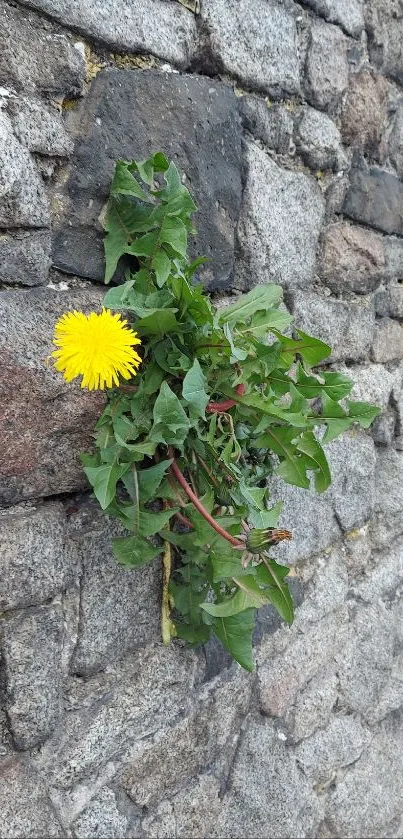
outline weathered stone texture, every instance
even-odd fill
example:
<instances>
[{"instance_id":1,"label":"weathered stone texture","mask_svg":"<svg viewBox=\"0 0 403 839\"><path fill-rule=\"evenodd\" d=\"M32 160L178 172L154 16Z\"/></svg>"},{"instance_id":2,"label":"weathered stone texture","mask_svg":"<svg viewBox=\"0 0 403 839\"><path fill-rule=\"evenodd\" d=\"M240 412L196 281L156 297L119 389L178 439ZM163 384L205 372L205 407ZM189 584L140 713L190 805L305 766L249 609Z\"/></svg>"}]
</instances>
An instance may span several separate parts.
<instances>
[{"instance_id":1,"label":"weathered stone texture","mask_svg":"<svg viewBox=\"0 0 403 839\"><path fill-rule=\"evenodd\" d=\"M30 837L63 837L65 833L57 819L45 791L41 777L32 769L26 760L13 757L1 762L0 781L0 809L2 816L2 835L7 839L14 839L19 836Z\"/></svg>"},{"instance_id":2,"label":"weathered stone texture","mask_svg":"<svg viewBox=\"0 0 403 839\"><path fill-rule=\"evenodd\" d=\"M335 108L348 85L347 40L338 27L316 20L312 25L310 33L310 40L306 62L306 95L309 102L320 109Z\"/></svg>"},{"instance_id":3,"label":"weathered stone texture","mask_svg":"<svg viewBox=\"0 0 403 839\"><path fill-rule=\"evenodd\" d=\"M14 133L23 145L31 151L44 155L51 155L59 157L69 156L73 149L73 145L66 132L62 118L58 111L45 108L40 102L12 98L8 107L8 112L12 122Z\"/></svg>"},{"instance_id":4,"label":"weathered stone texture","mask_svg":"<svg viewBox=\"0 0 403 839\"><path fill-rule=\"evenodd\" d=\"M81 94L85 75L85 64L83 55L66 36L56 31L36 16L20 9L11 7L2 0L0 26L0 85L18 92L23 91L38 90L58 100ZM34 3L30 2L26 4L32 7Z\"/></svg>"},{"instance_id":5,"label":"weathered stone texture","mask_svg":"<svg viewBox=\"0 0 403 839\"><path fill-rule=\"evenodd\" d=\"M13 135L11 123L9 117L0 110L0 227L48 227L50 220L48 205L42 180L29 153L18 141Z\"/></svg>"},{"instance_id":6,"label":"weathered stone texture","mask_svg":"<svg viewBox=\"0 0 403 839\"><path fill-rule=\"evenodd\" d=\"M240 258L237 264L235 279L237 286L244 287L267 282L278 282L287 287L306 287L312 282L314 272L316 248L324 212L323 198L315 181L304 174L287 171L281 168L263 151L254 144L249 144L247 148L248 171L238 232Z\"/></svg>"},{"instance_id":7,"label":"weathered stone texture","mask_svg":"<svg viewBox=\"0 0 403 839\"><path fill-rule=\"evenodd\" d=\"M0 233L0 282L6 284L20 284L26 286L34 286L46 284L50 266L51 237L50 231L39 230L27 232L18 231L12 234Z\"/></svg>"},{"instance_id":8,"label":"weathered stone texture","mask_svg":"<svg viewBox=\"0 0 403 839\"><path fill-rule=\"evenodd\" d=\"M369 230L342 222L338 222L327 227L324 232L320 264L320 274L327 286L336 294L342 294L351 291L361 294L367 294L375 290L380 283L386 272L386 262L383 239L381 235Z\"/></svg>"},{"instance_id":9,"label":"weathered stone texture","mask_svg":"<svg viewBox=\"0 0 403 839\"><path fill-rule=\"evenodd\" d=\"M296 123L296 147L308 166L316 170L329 169L339 170L347 167L347 160L342 147L340 132L332 120L326 115L312 108L304 108Z\"/></svg>"},{"instance_id":10,"label":"weathered stone texture","mask_svg":"<svg viewBox=\"0 0 403 839\"><path fill-rule=\"evenodd\" d=\"M52 349L51 341L56 320L64 311L75 308L86 310L98 309L102 298L99 290L83 287L64 292L42 289L36 289L28 292L16 291L2 293L0 299L1 322L0 329L0 343L2 347L0 443L2 454L0 472L0 496L4 504L12 504L24 499L77 490L86 486L78 453L90 449L92 429L105 400L101 394L82 391L78 385L67 385L60 374L53 371L46 361Z\"/></svg>"},{"instance_id":11,"label":"weathered stone texture","mask_svg":"<svg viewBox=\"0 0 403 839\"><path fill-rule=\"evenodd\" d=\"M382 318L376 325L373 345L372 350L372 354L374 362L386 362L403 358L403 327L397 321L387 318Z\"/></svg>"},{"instance_id":12,"label":"weathered stone texture","mask_svg":"<svg viewBox=\"0 0 403 839\"><path fill-rule=\"evenodd\" d=\"M186 68L193 54L196 29L193 15L175 2L164 2L160 0L108 0L76 0L72 3L68 0L18 0L21 4L41 11L68 27L78 30L92 39L99 40L118 50L132 52L151 53L180 67Z\"/></svg>"},{"instance_id":13,"label":"weathered stone texture","mask_svg":"<svg viewBox=\"0 0 403 839\"><path fill-rule=\"evenodd\" d=\"M367 71L362 71L351 76L348 89L343 102L341 116L342 134L344 142L371 155L376 156L384 127L387 119L387 84L383 78Z\"/></svg>"},{"instance_id":14,"label":"weathered stone texture","mask_svg":"<svg viewBox=\"0 0 403 839\"><path fill-rule=\"evenodd\" d=\"M304 775L316 783L324 783L332 778L333 773L341 768L356 762L371 739L370 731L364 728L359 719L352 716L341 716L333 717L326 729L318 731L307 739L296 748L295 754L297 762L303 771Z\"/></svg>"},{"instance_id":15,"label":"weathered stone texture","mask_svg":"<svg viewBox=\"0 0 403 839\"><path fill-rule=\"evenodd\" d=\"M199 209L196 223L198 228L197 253L212 257L212 261L200 269L199 277L210 286L216 288L228 284L234 261L234 227L238 219L241 196L241 129L236 98L230 88L218 82L200 78L148 71L125 71L111 70L100 73L93 83L84 103L69 113L68 128L76 143L74 158L57 191L56 200L58 206L53 254L54 263L63 270L93 279L103 280L104 273L101 230L98 217L108 195L111 176L117 159L143 158L159 149L176 162L185 176ZM120 116L125 113L125 132L121 131Z\"/></svg>"},{"instance_id":16,"label":"weathered stone texture","mask_svg":"<svg viewBox=\"0 0 403 839\"><path fill-rule=\"evenodd\" d=\"M349 34L355 37L360 35L364 27L363 3L362 0L306 0L306 4L317 14L324 17L328 21L332 23L338 24Z\"/></svg>"},{"instance_id":17,"label":"weathered stone texture","mask_svg":"<svg viewBox=\"0 0 403 839\"><path fill-rule=\"evenodd\" d=\"M387 233L394 233L403 236L403 183L390 173L375 166L369 167L363 159L357 160L351 171L350 184L343 207L343 212L351 218Z\"/></svg>"},{"instance_id":18,"label":"weathered stone texture","mask_svg":"<svg viewBox=\"0 0 403 839\"><path fill-rule=\"evenodd\" d=\"M252 7L247 0L204 0L201 6L201 20L205 30L205 34L198 63L202 66L207 65L207 69L218 69L234 75L248 88L260 89L276 96L292 95L299 93L299 66L297 50L297 34L294 7L288 0L256 0ZM242 26L238 25L241 18Z\"/></svg>"},{"instance_id":19,"label":"weathered stone texture","mask_svg":"<svg viewBox=\"0 0 403 839\"><path fill-rule=\"evenodd\" d=\"M6 692L6 705L15 744L20 749L27 749L37 745L50 735L58 723L62 708L62 683L60 662L63 639L63 619L61 609L57 606L45 606L6 616L0 623L1 646L5 664Z\"/></svg>"},{"instance_id":20,"label":"weathered stone texture","mask_svg":"<svg viewBox=\"0 0 403 839\"><path fill-rule=\"evenodd\" d=\"M349 302L326 297L312 292L296 291L292 296L292 307L297 328L309 334L313 334L332 346L331 360L353 359L358 360L365 358L370 350L373 338L375 322L373 309L367 297Z\"/></svg>"},{"instance_id":21,"label":"weathered stone texture","mask_svg":"<svg viewBox=\"0 0 403 839\"><path fill-rule=\"evenodd\" d=\"M292 148L293 127L294 127L293 115L281 105L275 104L268 105L266 100L257 96L245 95L240 98L239 107L243 126L258 140L268 147L283 155L288 154Z\"/></svg>"},{"instance_id":22,"label":"weathered stone texture","mask_svg":"<svg viewBox=\"0 0 403 839\"><path fill-rule=\"evenodd\" d=\"M402 52L403 32L403 7L402 0L373 0L365 5L365 16L369 39L369 52L372 61L382 72L401 83L403 82L403 56Z\"/></svg>"}]
</instances>

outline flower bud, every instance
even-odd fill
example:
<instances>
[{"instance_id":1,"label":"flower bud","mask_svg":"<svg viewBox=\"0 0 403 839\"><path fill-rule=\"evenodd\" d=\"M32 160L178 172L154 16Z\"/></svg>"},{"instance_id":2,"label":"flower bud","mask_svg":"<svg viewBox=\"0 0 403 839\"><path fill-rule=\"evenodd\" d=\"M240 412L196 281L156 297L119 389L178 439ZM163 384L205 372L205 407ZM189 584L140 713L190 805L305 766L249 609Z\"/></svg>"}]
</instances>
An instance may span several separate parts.
<instances>
[{"instance_id":1,"label":"flower bud","mask_svg":"<svg viewBox=\"0 0 403 839\"><path fill-rule=\"evenodd\" d=\"M292 536L291 532L287 530L278 530L270 528L264 529L256 529L258 528L248 531L246 538L246 548L249 552L258 554L266 550L271 546L276 544L281 541L286 540L290 540Z\"/></svg>"}]
</instances>

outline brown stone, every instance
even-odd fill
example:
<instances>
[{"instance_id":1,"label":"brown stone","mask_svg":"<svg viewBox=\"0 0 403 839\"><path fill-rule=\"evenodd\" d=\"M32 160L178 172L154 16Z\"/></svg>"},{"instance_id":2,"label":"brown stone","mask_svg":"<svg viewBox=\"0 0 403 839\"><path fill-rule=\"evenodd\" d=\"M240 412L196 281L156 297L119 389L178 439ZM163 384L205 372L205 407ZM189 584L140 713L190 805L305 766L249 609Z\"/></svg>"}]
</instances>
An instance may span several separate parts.
<instances>
[{"instance_id":1,"label":"brown stone","mask_svg":"<svg viewBox=\"0 0 403 839\"><path fill-rule=\"evenodd\" d=\"M48 289L36 289L28 292L16 291L2 293L0 300L0 342L2 360L0 382L0 503L8 505L24 499L78 490L87 486L79 457L80 452L89 449L92 440L91 433L104 403L103 394L83 391L77 383L67 385L62 376L47 365L47 358L52 350L52 338L55 322L63 312L74 308L86 310L99 309L102 293L100 289L84 287L68 292L58 292Z\"/></svg>"},{"instance_id":2,"label":"brown stone","mask_svg":"<svg viewBox=\"0 0 403 839\"><path fill-rule=\"evenodd\" d=\"M329 225L324 232L320 269L322 277L328 286L336 293L342 293L347 290L362 294L366 294L374 290L379 284L385 273L385 254L382 236L372 231L343 222Z\"/></svg>"},{"instance_id":3,"label":"brown stone","mask_svg":"<svg viewBox=\"0 0 403 839\"><path fill-rule=\"evenodd\" d=\"M382 318L376 326L372 352L373 360L382 363L403 358L403 327L395 320L387 318Z\"/></svg>"},{"instance_id":4,"label":"brown stone","mask_svg":"<svg viewBox=\"0 0 403 839\"><path fill-rule=\"evenodd\" d=\"M384 79L370 72L362 72L351 76L343 107L341 117L342 134L344 142L370 154L376 155L382 132L387 116L387 84Z\"/></svg>"}]
</instances>

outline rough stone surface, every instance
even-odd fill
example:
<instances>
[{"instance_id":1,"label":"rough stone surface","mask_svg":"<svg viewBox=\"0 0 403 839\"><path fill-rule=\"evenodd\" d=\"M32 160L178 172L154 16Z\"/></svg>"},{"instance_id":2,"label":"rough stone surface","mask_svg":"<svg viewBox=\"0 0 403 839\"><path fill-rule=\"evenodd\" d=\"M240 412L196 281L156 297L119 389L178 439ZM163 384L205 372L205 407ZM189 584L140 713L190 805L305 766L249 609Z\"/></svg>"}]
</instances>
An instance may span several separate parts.
<instances>
[{"instance_id":1,"label":"rough stone surface","mask_svg":"<svg viewBox=\"0 0 403 839\"><path fill-rule=\"evenodd\" d=\"M312 8L315 13L323 17L328 21L332 23L338 24L349 34L355 37L360 35L364 27L363 3L362 0L306 0L306 5Z\"/></svg>"},{"instance_id":2,"label":"rough stone surface","mask_svg":"<svg viewBox=\"0 0 403 839\"><path fill-rule=\"evenodd\" d=\"M286 484L278 478L270 479L270 498L275 501L280 499L284 502L279 522L281 527L291 530L294 537L292 541L278 545L276 549L277 555L287 564L294 564L312 555L321 551L338 538L340 531L330 501L322 496L318 496L313 490L308 491Z\"/></svg>"},{"instance_id":3,"label":"rough stone surface","mask_svg":"<svg viewBox=\"0 0 403 839\"><path fill-rule=\"evenodd\" d=\"M222 810L210 836L215 837L237 837L242 835L250 839L269 836L284 837L295 835L315 835L323 814L322 808L311 787L298 770L294 757L287 749L285 743L279 738L273 725L268 721L261 723L251 720L236 757L231 780L231 791L224 797ZM263 773L267 780L263 790L260 786L259 777Z\"/></svg>"},{"instance_id":4,"label":"rough stone surface","mask_svg":"<svg viewBox=\"0 0 403 839\"><path fill-rule=\"evenodd\" d=\"M1 7L0 36L0 85L7 89L24 92L38 90L51 97L58 100L78 95L82 93L85 71L85 64L82 52L66 37L48 26L44 26L41 20L36 16L2 2ZM32 7L34 3L30 2L26 4Z\"/></svg>"},{"instance_id":5,"label":"rough stone surface","mask_svg":"<svg viewBox=\"0 0 403 839\"><path fill-rule=\"evenodd\" d=\"M369 230L342 222L329 225L324 231L320 268L320 274L327 286L336 294L342 294L351 291L361 294L367 294L375 290L380 283L386 272L386 263L383 239L381 235Z\"/></svg>"},{"instance_id":6,"label":"rough stone surface","mask_svg":"<svg viewBox=\"0 0 403 839\"><path fill-rule=\"evenodd\" d=\"M374 444L371 437L361 432L354 431L345 434L329 443L326 450L332 476L332 484L327 493L331 496L335 513L339 524L346 531L363 524L373 513L375 501L375 479L376 457Z\"/></svg>"},{"instance_id":7,"label":"rough stone surface","mask_svg":"<svg viewBox=\"0 0 403 839\"><path fill-rule=\"evenodd\" d=\"M89 449L93 427L105 399L98 393L83 392L78 385L67 385L60 374L53 371L45 362L52 349L51 341L56 320L64 311L75 308L87 311L99 307L101 296L98 289L83 288L62 292L45 289L36 289L28 292L16 291L2 293L0 297L1 322L0 331L0 343L2 347L2 372L1 381L2 409L0 423L0 447L3 453L0 474L0 496L6 505L28 498L76 490L86 486L78 453Z\"/></svg>"},{"instance_id":8,"label":"rough stone surface","mask_svg":"<svg viewBox=\"0 0 403 839\"><path fill-rule=\"evenodd\" d=\"M340 132L332 120L326 115L312 108L304 108L299 118L296 122L296 146L307 165L316 170L329 169L336 171L347 167L347 160L342 147Z\"/></svg>"},{"instance_id":9,"label":"rough stone surface","mask_svg":"<svg viewBox=\"0 0 403 839\"><path fill-rule=\"evenodd\" d=\"M311 282L314 275L316 246L324 212L324 203L319 189L314 181L304 174L287 171L281 168L263 151L253 144L249 144L247 151L248 172L238 232L240 252L240 260L237 266L235 281L238 286L248 287L258 283L277 282L287 287L307 287Z\"/></svg>"},{"instance_id":10,"label":"rough stone surface","mask_svg":"<svg viewBox=\"0 0 403 839\"><path fill-rule=\"evenodd\" d=\"M316 20L312 25L310 33L310 40L306 62L306 85L307 99L312 105L321 109L334 109L348 85L347 40L338 27Z\"/></svg>"},{"instance_id":11,"label":"rough stone surface","mask_svg":"<svg viewBox=\"0 0 403 839\"><path fill-rule=\"evenodd\" d=\"M129 651L150 641L158 640L160 633L159 619L160 591L160 564L158 560L144 567L130 570L117 564L111 548L113 537L129 534L111 523L106 527L100 510L95 504L79 505L77 511L69 518L72 531L72 539L83 566L80 603L80 634L71 665L74 673L84 675L104 669L108 662L121 657Z\"/></svg>"},{"instance_id":12,"label":"rough stone surface","mask_svg":"<svg viewBox=\"0 0 403 839\"><path fill-rule=\"evenodd\" d=\"M390 173L375 166L368 166L363 159L357 159L351 171L350 184L343 207L343 211L347 216L387 233L403 234L403 183Z\"/></svg>"},{"instance_id":13,"label":"rough stone surface","mask_svg":"<svg viewBox=\"0 0 403 839\"><path fill-rule=\"evenodd\" d=\"M391 162L400 178L403 174L403 103L400 102L393 121L391 132L388 139L388 154Z\"/></svg>"},{"instance_id":14,"label":"rough stone surface","mask_svg":"<svg viewBox=\"0 0 403 839\"><path fill-rule=\"evenodd\" d=\"M160 0L99 0L72 3L67 0L18 0L21 4L41 11L61 23L121 51L151 53L182 68L187 67L193 53L195 38L195 21L193 15L179 4Z\"/></svg>"},{"instance_id":15,"label":"rough stone surface","mask_svg":"<svg viewBox=\"0 0 403 839\"><path fill-rule=\"evenodd\" d=\"M386 287L384 286L380 287L375 296L374 301L376 312L376 314L382 317L388 317L403 318L403 286L400 284L391 284Z\"/></svg>"},{"instance_id":16,"label":"rough stone surface","mask_svg":"<svg viewBox=\"0 0 403 839\"><path fill-rule=\"evenodd\" d=\"M403 280L403 241L397 237L391 236L384 238L386 257L387 259L388 279L399 282Z\"/></svg>"},{"instance_id":17,"label":"rough stone surface","mask_svg":"<svg viewBox=\"0 0 403 839\"><path fill-rule=\"evenodd\" d=\"M235 96L227 86L213 80L149 71L127 71L111 70L98 74L84 103L69 113L68 128L76 143L73 161L57 192L56 199L59 207L53 253L54 263L63 270L93 279L102 279L104 274L100 227L98 217L109 192L110 179L117 159L143 158L159 149L176 162L185 175L199 209L196 222L198 228L197 251L213 259L199 271L200 278L213 288L227 284L233 268L234 252L234 226L238 219L241 196L240 121ZM125 132L121 131L119 116L125 113ZM88 108L92 114L92 119L84 118Z\"/></svg>"},{"instance_id":18,"label":"rough stone surface","mask_svg":"<svg viewBox=\"0 0 403 839\"><path fill-rule=\"evenodd\" d=\"M367 71L362 71L356 74L351 75L347 92L343 102L341 116L342 135L344 142L372 156L377 156L383 129L387 119L387 85L383 78Z\"/></svg>"},{"instance_id":19,"label":"rough stone surface","mask_svg":"<svg viewBox=\"0 0 403 839\"><path fill-rule=\"evenodd\" d=\"M20 100L12 98L8 110L13 126L14 133L23 145L31 151L44 155L48 155L64 157L69 155L73 149L73 145L66 133L63 121L58 111L46 108L40 103L28 100Z\"/></svg>"},{"instance_id":20,"label":"rough stone surface","mask_svg":"<svg viewBox=\"0 0 403 839\"><path fill-rule=\"evenodd\" d=\"M63 618L59 607L45 606L10 615L1 621L0 629L2 650L5 666L7 709L14 741L19 749L27 749L36 746L51 734L57 724L62 708L62 687L60 663L60 657L62 645Z\"/></svg>"},{"instance_id":21,"label":"rough stone surface","mask_svg":"<svg viewBox=\"0 0 403 839\"><path fill-rule=\"evenodd\" d=\"M66 519L62 504L52 503L34 508L15 507L0 513L1 532L0 537L0 611L25 607L44 602L55 595L73 578L76 566L75 550L66 537L65 528Z\"/></svg>"},{"instance_id":22,"label":"rough stone surface","mask_svg":"<svg viewBox=\"0 0 403 839\"><path fill-rule=\"evenodd\" d=\"M392 449L380 449L377 453L376 480L375 494L376 502L376 515L371 525L372 538L379 547L391 544L395 537L403 532L403 501L400 489L403 478L403 451L396 451Z\"/></svg>"},{"instance_id":23,"label":"rough stone surface","mask_svg":"<svg viewBox=\"0 0 403 839\"><path fill-rule=\"evenodd\" d=\"M402 753L402 721L400 712L396 716L392 716L382 724L369 747L360 760L339 782L334 791L330 792L326 815L332 835L339 835L350 837L364 835L369 837L390 835L385 829L392 820L401 814L401 793ZM367 796L370 789L371 795Z\"/></svg>"},{"instance_id":24,"label":"rough stone surface","mask_svg":"<svg viewBox=\"0 0 403 839\"><path fill-rule=\"evenodd\" d=\"M403 59L401 46L403 39L403 9L401 0L373 0L365 5L365 17L369 40L369 51L371 59L376 66L383 72L400 83L403 83Z\"/></svg>"},{"instance_id":25,"label":"rough stone surface","mask_svg":"<svg viewBox=\"0 0 403 839\"><path fill-rule=\"evenodd\" d=\"M331 345L332 349L331 360L353 359L358 360L366 357L371 347L374 331L374 312L367 298L363 298L353 302L332 299L312 292L302 292L298 291L292 294L292 309L295 316L296 327L303 331L312 334Z\"/></svg>"},{"instance_id":26,"label":"rough stone surface","mask_svg":"<svg viewBox=\"0 0 403 839\"><path fill-rule=\"evenodd\" d=\"M403 358L403 327L396 321L389 318L383 318L376 323L374 340L372 350L372 354L374 362L386 362Z\"/></svg>"},{"instance_id":27,"label":"rough stone surface","mask_svg":"<svg viewBox=\"0 0 403 839\"><path fill-rule=\"evenodd\" d=\"M334 666L320 672L310 680L305 688L301 689L293 707L286 715L285 719L293 741L297 742L313 734L318 728L325 729L337 699L337 678Z\"/></svg>"},{"instance_id":28,"label":"rough stone surface","mask_svg":"<svg viewBox=\"0 0 403 839\"><path fill-rule=\"evenodd\" d=\"M13 135L11 123L7 115L0 111L0 227L45 227L49 225L49 210L42 180L29 153L18 141Z\"/></svg>"},{"instance_id":29,"label":"rough stone surface","mask_svg":"<svg viewBox=\"0 0 403 839\"><path fill-rule=\"evenodd\" d=\"M364 729L359 719L352 716L334 716L326 729L318 731L298 746L295 752L297 762L307 777L316 783L324 783L331 778L334 772L357 761L371 738L369 731Z\"/></svg>"},{"instance_id":30,"label":"rough stone surface","mask_svg":"<svg viewBox=\"0 0 403 839\"><path fill-rule=\"evenodd\" d=\"M46 794L40 776L35 773L26 760L13 757L2 761L0 776L0 807L2 815L2 833L5 839L14 839L19 836L35 837L46 836L51 838L65 835Z\"/></svg>"},{"instance_id":31,"label":"rough stone surface","mask_svg":"<svg viewBox=\"0 0 403 839\"><path fill-rule=\"evenodd\" d=\"M96 797L92 800L90 804L80 815L73 824L74 836L78 839L88 839L89 835L95 839L125 839L128 835L128 829L130 829L129 820L125 814L119 810L117 800L113 790L105 786Z\"/></svg>"},{"instance_id":32,"label":"rough stone surface","mask_svg":"<svg viewBox=\"0 0 403 839\"><path fill-rule=\"evenodd\" d=\"M50 266L51 237L49 231L38 230L30 232L17 232L12 234L0 233L0 282L6 284L20 284L26 286L34 286L46 284Z\"/></svg>"},{"instance_id":33,"label":"rough stone surface","mask_svg":"<svg viewBox=\"0 0 403 839\"><path fill-rule=\"evenodd\" d=\"M249 95L240 97L239 106L243 126L258 140L268 147L283 155L288 154L292 148L292 141L294 124L292 114L281 105L273 104L269 107L265 99Z\"/></svg>"},{"instance_id":34,"label":"rough stone surface","mask_svg":"<svg viewBox=\"0 0 403 839\"><path fill-rule=\"evenodd\" d=\"M276 96L292 95L299 93L299 66L297 52L297 34L294 7L288 0L280 3L276 0L256 0L252 8L247 0L204 0L201 6L201 19L205 34L198 63L209 70L216 69L222 70L235 76L248 88L260 89ZM239 15L242 19L242 30L239 26Z\"/></svg>"}]
</instances>

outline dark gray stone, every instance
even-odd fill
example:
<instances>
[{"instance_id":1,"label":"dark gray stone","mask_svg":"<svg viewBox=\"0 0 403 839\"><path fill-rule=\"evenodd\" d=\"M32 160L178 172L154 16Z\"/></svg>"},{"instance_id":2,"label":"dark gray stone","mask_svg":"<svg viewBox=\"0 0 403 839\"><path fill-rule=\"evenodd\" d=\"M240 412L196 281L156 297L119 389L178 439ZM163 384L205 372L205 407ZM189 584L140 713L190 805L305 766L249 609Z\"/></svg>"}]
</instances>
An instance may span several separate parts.
<instances>
[{"instance_id":1,"label":"dark gray stone","mask_svg":"<svg viewBox=\"0 0 403 839\"><path fill-rule=\"evenodd\" d=\"M350 359L359 360L366 357L371 347L373 338L375 321L373 309L367 297L359 298L357 302L334 299L310 292L292 292L292 310L295 316L295 326L308 334L314 335L332 347L332 353L328 360L335 360Z\"/></svg>"},{"instance_id":2,"label":"dark gray stone","mask_svg":"<svg viewBox=\"0 0 403 839\"><path fill-rule=\"evenodd\" d=\"M82 286L61 292L48 289L35 289L27 291L3 291L0 296L0 341L2 361L2 373L0 391L3 407L0 423L0 449L8 454L2 458L0 468L0 504L9 505L17 503L21 500L77 490L87 487L79 456L80 452L91 449L93 427L103 408L105 397L101 392L91 392L81 389L78 383L67 384L61 374L55 372L45 361L52 350L52 339L55 322L63 312L73 309L88 311L99 309L103 297L99 289Z\"/></svg>"},{"instance_id":3,"label":"dark gray stone","mask_svg":"<svg viewBox=\"0 0 403 839\"><path fill-rule=\"evenodd\" d=\"M238 217L241 198L241 129L236 98L229 87L209 79L148 71L126 71L112 70L99 73L92 85L84 103L69 113L68 128L76 141L74 158L57 191L56 199L61 209L56 220L53 259L56 266L70 273L101 280L104 273L99 214L108 194L115 163L118 159L143 159L152 152L162 150L185 174L187 183L200 210L195 220L200 233L193 251L211 257L213 261L200 268L199 276L211 289L227 285L233 266L234 230ZM124 118L125 130L120 130Z\"/></svg>"},{"instance_id":4,"label":"dark gray stone","mask_svg":"<svg viewBox=\"0 0 403 839\"><path fill-rule=\"evenodd\" d=\"M375 419L372 428L372 436L376 443L383 445L392 445L395 434L396 422L394 411L391 409L383 413Z\"/></svg>"},{"instance_id":5,"label":"dark gray stone","mask_svg":"<svg viewBox=\"0 0 403 839\"><path fill-rule=\"evenodd\" d=\"M269 106L265 99L249 95L240 97L239 104L243 127L266 146L285 156L290 152L293 133L293 115L280 105L276 104Z\"/></svg>"},{"instance_id":6,"label":"dark gray stone","mask_svg":"<svg viewBox=\"0 0 403 839\"><path fill-rule=\"evenodd\" d=\"M327 115L306 106L295 122L295 132L296 148L308 166L316 170L332 169L336 171L347 167L347 160L342 146L340 133L334 122Z\"/></svg>"},{"instance_id":7,"label":"dark gray stone","mask_svg":"<svg viewBox=\"0 0 403 839\"><path fill-rule=\"evenodd\" d=\"M4 233L0 234L0 283L11 284L17 283L22 285L31 286L43 285L47 282L50 265L51 236L49 231L42 230L31 232L17 232L12 234Z\"/></svg>"},{"instance_id":8,"label":"dark gray stone","mask_svg":"<svg viewBox=\"0 0 403 839\"><path fill-rule=\"evenodd\" d=\"M196 32L195 20L191 13L176 2L164 2L160 0L81 0L72 4L70 0L18 0L22 5L37 9L66 26L80 31L90 39L99 40L118 50L133 53L151 53L182 68L186 68L193 54Z\"/></svg>"},{"instance_id":9,"label":"dark gray stone","mask_svg":"<svg viewBox=\"0 0 403 839\"><path fill-rule=\"evenodd\" d=\"M338 27L316 20L312 24L306 63L306 94L309 102L320 109L335 108L348 85L347 40Z\"/></svg>"},{"instance_id":10,"label":"dark gray stone","mask_svg":"<svg viewBox=\"0 0 403 839\"><path fill-rule=\"evenodd\" d=\"M349 34L355 37L359 37L364 27L363 4L362 0L306 0L306 4L317 14L323 17L328 21L332 23L338 24Z\"/></svg>"},{"instance_id":11,"label":"dark gray stone","mask_svg":"<svg viewBox=\"0 0 403 839\"><path fill-rule=\"evenodd\" d=\"M398 106L393 120L391 132L388 139L387 147L390 160L400 178L403 176L403 101L401 100Z\"/></svg>"},{"instance_id":12,"label":"dark gray stone","mask_svg":"<svg viewBox=\"0 0 403 839\"><path fill-rule=\"evenodd\" d=\"M41 778L32 768L26 758L10 758L1 763L0 778L0 810L2 818L2 826L1 831L4 839L12 839L23 836L32 839L39 837L62 837L66 835L61 826L50 803Z\"/></svg>"},{"instance_id":13,"label":"dark gray stone","mask_svg":"<svg viewBox=\"0 0 403 839\"><path fill-rule=\"evenodd\" d=\"M357 157L351 171L350 180L350 186L347 192L343 208L343 212L350 217L360 222L365 223L386 233L395 233L403 236L403 183L393 175L375 166L369 166L362 158Z\"/></svg>"},{"instance_id":14,"label":"dark gray stone","mask_svg":"<svg viewBox=\"0 0 403 839\"><path fill-rule=\"evenodd\" d=\"M403 281L403 240L396 237L392 236L390 237L385 237L384 240L387 264L388 279L399 282Z\"/></svg>"},{"instance_id":15,"label":"dark gray stone","mask_svg":"<svg viewBox=\"0 0 403 839\"><path fill-rule=\"evenodd\" d=\"M119 566L112 552L112 540L114 536L131 535L111 520L107 519L95 504L78 505L78 510L69 517L72 537L83 566L83 574L81 582L80 617L79 635L71 666L72 672L85 675L105 668L109 661L116 661L131 650L148 642L158 640L160 636L161 567L158 559L148 566L132 569Z\"/></svg>"},{"instance_id":16,"label":"dark gray stone","mask_svg":"<svg viewBox=\"0 0 403 839\"><path fill-rule=\"evenodd\" d=\"M374 300L375 310L378 315L382 317L403 318L403 285L392 285L392 284L386 287L382 286L375 295Z\"/></svg>"},{"instance_id":17,"label":"dark gray stone","mask_svg":"<svg viewBox=\"0 0 403 839\"><path fill-rule=\"evenodd\" d=\"M252 142L246 148L248 170L238 231L239 257L237 261L235 280L237 287L245 289L260 283L275 282L289 288L307 287L313 282L316 260L316 250L324 213L324 200L317 183L304 173L286 170L277 165L270 156Z\"/></svg>"},{"instance_id":18,"label":"dark gray stone","mask_svg":"<svg viewBox=\"0 0 403 839\"><path fill-rule=\"evenodd\" d=\"M401 84L403 80L403 55L402 51L403 33L403 5L402 0L371 0L370 4L365 2L365 19L369 45L369 51L371 60L381 71Z\"/></svg>"},{"instance_id":19,"label":"dark gray stone","mask_svg":"<svg viewBox=\"0 0 403 839\"><path fill-rule=\"evenodd\" d=\"M253 7L248 0L204 0L201 5L201 47L197 65L210 72L223 71L238 78L247 88L265 91L276 97L297 94L299 90L299 67L297 45L297 33L294 6L287 0L255 0Z\"/></svg>"},{"instance_id":20,"label":"dark gray stone","mask_svg":"<svg viewBox=\"0 0 403 839\"><path fill-rule=\"evenodd\" d=\"M371 157L377 157L381 138L387 120L388 100L388 86L386 80L372 72L365 70L351 75L347 92L343 100L341 112L341 127L343 139L345 143L359 149Z\"/></svg>"},{"instance_id":21,"label":"dark gray stone","mask_svg":"<svg viewBox=\"0 0 403 839\"><path fill-rule=\"evenodd\" d=\"M9 87L18 92L37 89L55 99L76 96L82 93L85 73L85 63L83 54L63 35L32 13L10 6L2 0L0 22L0 86ZM34 3L25 4L32 7Z\"/></svg>"},{"instance_id":22,"label":"dark gray stone","mask_svg":"<svg viewBox=\"0 0 403 839\"><path fill-rule=\"evenodd\" d=\"M9 614L0 621L0 629L1 643L5 667L6 689L6 707L15 744L20 749L29 749L43 742L54 730L59 720L62 709L62 692L61 657L63 638L63 611L57 606L44 606L26 611Z\"/></svg>"},{"instance_id":23,"label":"dark gray stone","mask_svg":"<svg viewBox=\"0 0 403 839\"><path fill-rule=\"evenodd\" d=\"M33 228L49 226L50 219L47 199L42 179L29 152L22 146L13 134L11 122L8 116L0 110L0 227L16 228L21 227Z\"/></svg>"},{"instance_id":24,"label":"dark gray stone","mask_svg":"<svg viewBox=\"0 0 403 839\"><path fill-rule=\"evenodd\" d=\"M337 294L342 294L347 291L351 291L361 294L367 294L375 290L386 274L386 263L383 239L381 235L369 230L343 222L331 224L324 230L320 260L320 274L328 287Z\"/></svg>"},{"instance_id":25,"label":"dark gray stone","mask_svg":"<svg viewBox=\"0 0 403 839\"><path fill-rule=\"evenodd\" d=\"M40 604L52 597L75 577L76 559L74 549L67 538L65 513L62 504L52 503L36 508L32 507L27 509L22 506L9 509L0 514L0 611Z\"/></svg>"}]
</instances>

